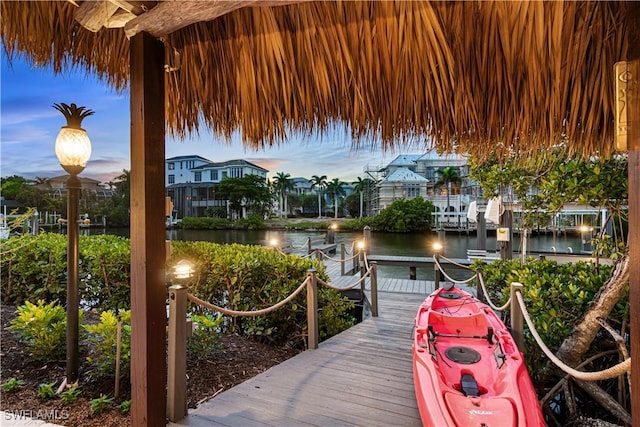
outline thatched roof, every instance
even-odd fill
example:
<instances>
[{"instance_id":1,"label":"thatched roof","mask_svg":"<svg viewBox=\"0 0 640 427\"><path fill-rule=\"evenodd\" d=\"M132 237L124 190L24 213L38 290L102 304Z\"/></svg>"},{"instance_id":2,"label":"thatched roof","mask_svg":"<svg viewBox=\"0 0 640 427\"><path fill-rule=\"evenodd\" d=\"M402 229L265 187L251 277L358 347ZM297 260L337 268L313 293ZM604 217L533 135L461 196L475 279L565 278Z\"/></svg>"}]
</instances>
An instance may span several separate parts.
<instances>
[{"instance_id":1,"label":"thatched roof","mask_svg":"<svg viewBox=\"0 0 640 427\"><path fill-rule=\"evenodd\" d=\"M171 133L182 136L205 124L221 136L241 129L245 142L253 147L280 142L294 128L307 131L324 129L335 121L347 123L360 144L371 143L377 135L387 147L414 136L425 137L425 149L436 143L440 149L486 155L495 149L503 155L528 152L558 144L564 136L574 153L609 155L613 149L613 64L629 58L630 48L640 45L639 2L431 2L427 1L321 2L270 1L152 2L115 1L2 2L2 39L8 55L24 55L39 65L52 65L58 72L75 65L97 74L118 89L127 87L129 51L127 37L144 30L161 39L166 47L167 124Z\"/></svg>"}]
</instances>

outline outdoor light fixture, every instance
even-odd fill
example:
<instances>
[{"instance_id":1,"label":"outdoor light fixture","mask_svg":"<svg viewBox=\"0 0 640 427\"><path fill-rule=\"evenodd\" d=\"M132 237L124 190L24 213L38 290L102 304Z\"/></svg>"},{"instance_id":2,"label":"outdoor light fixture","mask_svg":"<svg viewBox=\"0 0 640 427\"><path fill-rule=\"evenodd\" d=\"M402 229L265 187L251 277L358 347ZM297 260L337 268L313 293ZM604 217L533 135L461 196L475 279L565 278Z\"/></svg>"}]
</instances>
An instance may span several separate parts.
<instances>
[{"instance_id":1,"label":"outdoor light fixture","mask_svg":"<svg viewBox=\"0 0 640 427\"><path fill-rule=\"evenodd\" d=\"M193 263L185 259L183 259L174 265L173 270L173 274L175 279L180 280L184 280L193 277L194 267Z\"/></svg>"},{"instance_id":2,"label":"outdoor light fixture","mask_svg":"<svg viewBox=\"0 0 640 427\"><path fill-rule=\"evenodd\" d=\"M77 175L84 170L91 154L91 143L86 132L81 126L82 119L95 113L83 106L79 107L74 104L69 105L62 103L52 105L66 117L67 125L62 127L56 139L55 146L55 152L62 167L69 175L67 182L67 309L66 345L67 353L66 381L67 385L77 384L79 367L79 306L78 275L79 254L78 221L78 206L81 184Z\"/></svg>"},{"instance_id":3,"label":"outdoor light fixture","mask_svg":"<svg viewBox=\"0 0 640 427\"><path fill-rule=\"evenodd\" d=\"M433 249L436 254L438 254L442 251L443 247L442 243L440 241L436 241L433 245Z\"/></svg>"},{"instance_id":4,"label":"outdoor light fixture","mask_svg":"<svg viewBox=\"0 0 640 427\"><path fill-rule=\"evenodd\" d=\"M275 238L273 238L269 240L269 245L273 247L273 248L277 248L279 241Z\"/></svg>"},{"instance_id":5,"label":"outdoor light fixture","mask_svg":"<svg viewBox=\"0 0 640 427\"><path fill-rule=\"evenodd\" d=\"M361 241L358 241L357 245L358 249L362 251L363 250L365 249L365 242L363 240L359 240Z\"/></svg>"}]
</instances>

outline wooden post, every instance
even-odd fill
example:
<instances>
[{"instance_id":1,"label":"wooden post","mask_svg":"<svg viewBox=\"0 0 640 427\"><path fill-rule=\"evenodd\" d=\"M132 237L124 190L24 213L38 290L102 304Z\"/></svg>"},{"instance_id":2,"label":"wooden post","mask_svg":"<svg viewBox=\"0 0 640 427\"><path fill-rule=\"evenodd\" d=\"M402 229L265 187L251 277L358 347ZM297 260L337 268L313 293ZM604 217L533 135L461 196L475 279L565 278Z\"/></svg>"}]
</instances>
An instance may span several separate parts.
<instances>
[{"instance_id":1,"label":"wooden post","mask_svg":"<svg viewBox=\"0 0 640 427\"><path fill-rule=\"evenodd\" d=\"M168 344L168 368L167 391L167 417L172 422L176 422L187 416L187 382L186 377L187 323L186 319L187 305L187 287L180 285L174 285L169 288L169 321Z\"/></svg>"},{"instance_id":2,"label":"wooden post","mask_svg":"<svg viewBox=\"0 0 640 427\"><path fill-rule=\"evenodd\" d=\"M131 385L132 401L131 424L137 426L158 426L166 424L166 317L165 240L165 193L164 178L165 146L164 45L149 34L139 33L130 39L130 99L131 121L131 186L130 195L131 223L130 227L131 261Z\"/></svg>"},{"instance_id":3,"label":"wooden post","mask_svg":"<svg viewBox=\"0 0 640 427\"><path fill-rule=\"evenodd\" d=\"M416 280L417 276L417 270L416 266L410 266L409 269L409 279L412 280Z\"/></svg>"},{"instance_id":4,"label":"wooden post","mask_svg":"<svg viewBox=\"0 0 640 427\"><path fill-rule=\"evenodd\" d=\"M371 309L373 317L378 317L378 297L377 274L377 262L373 261L370 263L371 269Z\"/></svg>"},{"instance_id":5,"label":"wooden post","mask_svg":"<svg viewBox=\"0 0 640 427\"><path fill-rule=\"evenodd\" d=\"M341 275L344 276L345 274L345 244L343 243L341 243Z\"/></svg>"},{"instance_id":6,"label":"wooden post","mask_svg":"<svg viewBox=\"0 0 640 427\"><path fill-rule=\"evenodd\" d=\"M434 262L434 290L435 290L439 289L440 285L440 275L441 273L438 267L438 264ZM434 255L435 259L439 261L439 254L437 253Z\"/></svg>"},{"instance_id":7,"label":"wooden post","mask_svg":"<svg viewBox=\"0 0 640 427\"><path fill-rule=\"evenodd\" d=\"M522 310L517 299L516 292L518 291L522 291L523 287L522 283L512 282L510 287L511 303L510 307L511 309L511 333L518 348L522 353L524 350L523 318Z\"/></svg>"},{"instance_id":8,"label":"wooden post","mask_svg":"<svg viewBox=\"0 0 640 427\"><path fill-rule=\"evenodd\" d=\"M476 270L478 275L476 289L477 299L482 302L486 302L486 301L480 280L478 276L482 275L483 273L483 269L484 268L480 267Z\"/></svg>"},{"instance_id":9,"label":"wooden post","mask_svg":"<svg viewBox=\"0 0 640 427\"><path fill-rule=\"evenodd\" d=\"M640 58L640 48L637 39L629 45L636 50L630 54L630 58L637 58L630 61L615 63L615 70L616 110L615 115L616 133L616 146L619 151L628 150L628 174L629 204L628 217L629 227L628 238L630 271L629 276L629 285L630 325L631 335L630 339L631 371L631 405L632 425L640 425L640 271L640 190L640 124Z\"/></svg>"},{"instance_id":10,"label":"wooden post","mask_svg":"<svg viewBox=\"0 0 640 427\"><path fill-rule=\"evenodd\" d=\"M365 226L363 230L364 249L367 254L371 253L370 252L371 234L371 229L369 226Z\"/></svg>"},{"instance_id":11,"label":"wooden post","mask_svg":"<svg viewBox=\"0 0 640 427\"><path fill-rule=\"evenodd\" d=\"M306 272L311 279L307 284L307 306L308 336L308 349L317 349L318 347L319 336L317 310L317 284L316 269L310 269Z\"/></svg>"}]
</instances>

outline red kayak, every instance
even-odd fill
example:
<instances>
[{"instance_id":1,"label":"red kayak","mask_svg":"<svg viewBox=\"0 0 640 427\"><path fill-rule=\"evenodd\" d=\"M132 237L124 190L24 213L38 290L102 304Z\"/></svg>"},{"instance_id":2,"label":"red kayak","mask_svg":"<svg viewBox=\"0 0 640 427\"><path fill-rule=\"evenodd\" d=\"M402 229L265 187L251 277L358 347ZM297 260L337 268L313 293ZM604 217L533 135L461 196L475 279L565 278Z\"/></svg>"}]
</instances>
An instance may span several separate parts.
<instances>
[{"instance_id":1,"label":"red kayak","mask_svg":"<svg viewBox=\"0 0 640 427\"><path fill-rule=\"evenodd\" d=\"M421 305L415 320L415 331L413 347L414 384L419 411L424 426L492 427L541 426L545 425L538 399L521 353L504 324L491 308L463 290L455 287L449 289L440 288L427 297Z\"/></svg>"}]
</instances>

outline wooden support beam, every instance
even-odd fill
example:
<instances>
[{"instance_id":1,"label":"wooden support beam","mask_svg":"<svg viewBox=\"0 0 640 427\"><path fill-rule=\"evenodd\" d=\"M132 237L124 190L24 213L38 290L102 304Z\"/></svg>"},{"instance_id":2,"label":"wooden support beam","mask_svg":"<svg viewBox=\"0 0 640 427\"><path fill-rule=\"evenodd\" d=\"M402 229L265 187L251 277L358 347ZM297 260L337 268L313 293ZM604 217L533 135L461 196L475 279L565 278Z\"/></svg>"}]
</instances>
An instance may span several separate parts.
<instances>
[{"instance_id":1,"label":"wooden support beam","mask_svg":"<svg viewBox=\"0 0 640 427\"><path fill-rule=\"evenodd\" d=\"M143 31L158 37L164 36L194 23L211 21L217 18L240 8L253 6L268 7L306 2L310 0L209 0L207 1L185 1L177 8L174 1L167 1L161 2L150 10L127 23L124 30L128 38Z\"/></svg>"},{"instance_id":2,"label":"wooden support beam","mask_svg":"<svg viewBox=\"0 0 640 427\"><path fill-rule=\"evenodd\" d=\"M131 232L131 313L132 339L131 344L132 426L159 426L166 424L166 298L165 261L165 198L164 175L165 147L164 45L148 34L142 33L131 39L130 52L131 152Z\"/></svg>"}]
</instances>

